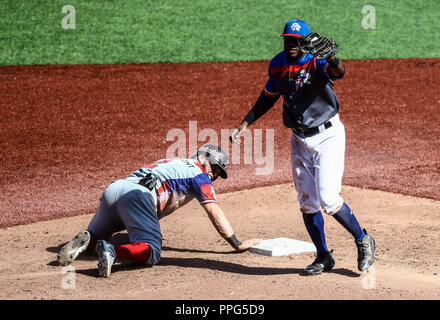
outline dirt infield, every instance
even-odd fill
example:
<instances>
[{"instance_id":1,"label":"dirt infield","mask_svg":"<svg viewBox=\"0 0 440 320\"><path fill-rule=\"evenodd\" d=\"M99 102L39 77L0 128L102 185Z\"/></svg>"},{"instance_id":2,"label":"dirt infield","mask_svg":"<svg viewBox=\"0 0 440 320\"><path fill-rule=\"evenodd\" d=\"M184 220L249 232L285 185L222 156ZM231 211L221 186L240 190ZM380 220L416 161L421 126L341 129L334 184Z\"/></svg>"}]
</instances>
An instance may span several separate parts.
<instances>
[{"instance_id":1,"label":"dirt infield","mask_svg":"<svg viewBox=\"0 0 440 320\"><path fill-rule=\"evenodd\" d=\"M170 129L183 130L188 146L191 139L188 126L196 124L199 136L206 128L219 133L236 125L252 105L266 81L267 62L164 64L0 67L0 149L2 162L0 180L0 237L7 245L0 267L1 298L36 299L42 298L71 299L108 298L165 299L438 299L440 283L438 273L439 237L440 163L438 159L440 147L439 80L435 71L439 69L440 59L346 61L348 75L334 86L341 103L340 115L348 133L344 184L360 188L345 187L343 196L378 242L378 260L375 264L376 290L363 289L364 277L356 271L354 243L330 218L326 219L330 246L334 246L337 265L334 272L319 278L303 277L300 270L314 258L308 254L274 258L263 257L249 253L231 254L228 247L216 233L195 202L163 220L164 258L159 266L145 269L117 267L110 280L104 281L95 277L96 260L86 259L76 262L76 290L62 289L63 270L53 264L57 249L87 224L105 187L114 179L123 177L140 166L166 156L166 151L174 142L166 138ZM295 201L295 193L291 185L289 131L282 126L281 107L279 103L252 127L252 134L261 128L263 135L274 129L274 171L268 175L255 175L256 166L242 163L229 166L230 179L216 182L216 191L240 238L255 237L271 238L283 236L308 241ZM202 237L188 236L206 229Z\"/></svg>"},{"instance_id":2,"label":"dirt infield","mask_svg":"<svg viewBox=\"0 0 440 320\"><path fill-rule=\"evenodd\" d=\"M162 261L152 268L125 267L119 264L113 267L113 272L108 279L97 278L97 261L95 256L86 256L75 261L71 270L55 265L56 254L62 245L90 222L91 214L20 226L0 230L0 241L4 244L0 266L0 299L189 299L239 300L342 299L359 300L386 299L440 299L439 249L440 237L440 202L378 191L366 190L344 186L342 194L352 206L360 221L377 240L376 261L368 274L357 272L356 248L351 238L333 218L325 216L328 245L333 248L336 265L331 273L310 277L303 274L302 269L314 259L313 254L307 253L276 257L268 257L247 252L240 254L232 253L229 245L219 237L203 210L196 202L192 202L173 214L163 219L161 225L164 237ZM283 237L309 241L297 203L286 199L286 195L291 195L294 191L290 183L219 195L219 203L225 209L240 240L256 236L268 239ZM127 240L126 232L114 236L113 243L122 243Z\"/></svg>"},{"instance_id":3,"label":"dirt infield","mask_svg":"<svg viewBox=\"0 0 440 320\"><path fill-rule=\"evenodd\" d=\"M144 164L166 156L166 150L174 142L166 140L168 130L175 128L183 130L188 140L189 121L197 121L198 134L209 127L219 133L223 129L231 129L248 111L264 85L266 78L267 61L256 62L196 64L113 65L0 67L1 126L0 137L2 166L0 180L0 227L88 213L95 209L99 196L110 181L123 176ZM440 201L440 163L438 155L440 148L440 114L437 110L440 102L439 81L436 71L440 65L440 59L347 61L347 76L334 86L341 103L341 117L347 132L346 166L344 184L436 199ZM275 169L271 175L254 175L254 165L231 165L231 180L218 182L217 193L291 181L289 138L289 130L282 126L281 101L250 129L274 129Z\"/></svg>"}]
</instances>

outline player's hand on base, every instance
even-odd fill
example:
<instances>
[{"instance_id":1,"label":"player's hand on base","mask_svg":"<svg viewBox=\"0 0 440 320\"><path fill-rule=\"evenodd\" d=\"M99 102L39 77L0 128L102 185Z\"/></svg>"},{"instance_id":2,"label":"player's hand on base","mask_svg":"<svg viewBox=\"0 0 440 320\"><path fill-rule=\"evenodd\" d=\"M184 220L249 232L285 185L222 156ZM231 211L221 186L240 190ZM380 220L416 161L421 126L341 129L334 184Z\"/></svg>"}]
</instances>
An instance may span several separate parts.
<instances>
[{"instance_id":1,"label":"player's hand on base","mask_svg":"<svg viewBox=\"0 0 440 320\"><path fill-rule=\"evenodd\" d=\"M251 247L260 243L264 240L262 239L250 239L242 242L240 246L235 249L238 252L242 252L247 250Z\"/></svg>"},{"instance_id":2,"label":"player's hand on base","mask_svg":"<svg viewBox=\"0 0 440 320\"><path fill-rule=\"evenodd\" d=\"M239 144L241 143L240 138L247 127L247 123L245 122L243 123L231 130L229 140L234 144Z\"/></svg>"}]
</instances>

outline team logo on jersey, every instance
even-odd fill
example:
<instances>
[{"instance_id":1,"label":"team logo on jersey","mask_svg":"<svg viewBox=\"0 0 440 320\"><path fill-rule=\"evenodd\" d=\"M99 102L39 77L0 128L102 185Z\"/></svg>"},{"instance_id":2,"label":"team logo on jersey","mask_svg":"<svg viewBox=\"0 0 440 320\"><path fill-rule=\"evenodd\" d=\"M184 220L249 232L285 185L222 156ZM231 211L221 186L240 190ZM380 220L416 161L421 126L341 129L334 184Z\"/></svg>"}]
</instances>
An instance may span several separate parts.
<instances>
[{"instance_id":1,"label":"team logo on jersey","mask_svg":"<svg viewBox=\"0 0 440 320\"><path fill-rule=\"evenodd\" d=\"M294 31L300 31L301 27L298 23L294 23L291 25L291 29Z\"/></svg>"},{"instance_id":2,"label":"team logo on jersey","mask_svg":"<svg viewBox=\"0 0 440 320\"><path fill-rule=\"evenodd\" d=\"M302 69L298 77L295 82L295 90L296 90L301 87L305 84L310 84L311 82L311 74L306 71L308 70Z\"/></svg>"}]
</instances>

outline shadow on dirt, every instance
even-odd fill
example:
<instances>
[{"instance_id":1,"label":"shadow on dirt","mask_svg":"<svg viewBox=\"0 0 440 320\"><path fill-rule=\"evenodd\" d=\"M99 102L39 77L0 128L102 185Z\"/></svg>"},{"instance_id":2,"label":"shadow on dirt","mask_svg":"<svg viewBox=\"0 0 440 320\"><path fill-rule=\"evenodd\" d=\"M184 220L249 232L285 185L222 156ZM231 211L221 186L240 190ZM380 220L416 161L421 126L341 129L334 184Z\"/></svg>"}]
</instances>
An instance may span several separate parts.
<instances>
[{"instance_id":1,"label":"shadow on dirt","mask_svg":"<svg viewBox=\"0 0 440 320\"><path fill-rule=\"evenodd\" d=\"M235 251L226 252L222 251L214 251L193 249L177 248L170 247L166 246L162 246L162 251L174 251L178 252L199 253L224 254L235 254ZM125 244L130 243L127 232L120 233L114 234L110 242L115 245L121 245ZM69 242L67 241L56 246L46 247L46 251L56 254L60 251L63 246ZM77 260L87 260L85 261L96 259L96 254L93 252L86 254L82 254L77 257ZM47 265L56 266L58 265L56 261L56 255L54 255L54 260Z\"/></svg>"},{"instance_id":2,"label":"shadow on dirt","mask_svg":"<svg viewBox=\"0 0 440 320\"><path fill-rule=\"evenodd\" d=\"M232 250L230 251L216 251L204 250L194 249L180 248L176 248L167 246L163 246L162 249L162 251L174 251L179 252L198 253L202 253L221 254L234 254L238 252Z\"/></svg>"},{"instance_id":3,"label":"shadow on dirt","mask_svg":"<svg viewBox=\"0 0 440 320\"><path fill-rule=\"evenodd\" d=\"M278 268L256 267L251 267L234 263L200 258L162 258L157 267L164 266L175 266L193 268L199 268L210 269L218 271L251 275L269 275L292 274L297 274L303 276L307 276L302 268ZM333 269L330 273L340 274L341 275L351 277L360 277L359 274L344 268L339 268L337 269Z\"/></svg>"},{"instance_id":4,"label":"shadow on dirt","mask_svg":"<svg viewBox=\"0 0 440 320\"><path fill-rule=\"evenodd\" d=\"M234 263L200 258L165 258L167 257L161 259L160 263L152 267L157 268L168 266L176 266L186 268L194 268L209 269L217 271L247 275L259 275L263 276L268 275L298 274L300 276L307 276L302 268L278 268L256 267L251 267ZM129 265L119 264L115 264L112 268L112 274L122 271L126 271L144 268L152 268L148 266L136 264ZM337 268L328 273L338 274L343 276L354 277L360 277L360 274L344 268ZM97 268L92 269L76 270L77 273L93 277L97 277Z\"/></svg>"},{"instance_id":5,"label":"shadow on dirt","mask_svg":"<svg viewBox=\"0 0 440 320\"><path fill-rule=\"evenodd\" d=\"M256 267L251 267L234 263L202 258L183 258L163 257L157 266L153 266L156 268L163 266L174 266L186 268L197 268L248 275L270 275L293 274L297 274L301 276L308 276L302 268L278 268ZM162 251L170 251L194 253L229 254L238 254L234 251L215 251L194 249L182 248L176 248L167 246L163 246ZM121 264L117 263L112 268L112 273L130 270L151 267L141 264L134 263L132 264ZM114 245L129 243L128 235L125 233L119 233L114 235L111 241ZM344 268L337 268L329 272L349 277L360 277L360 274ZM77 273L93 277L97 277L97 272L95 267L94 269L76 270ZM96 253L78 255L78 260L97 260ZM55 247L49 247L45 249L49 252L56 253L67 243L63 243ZM56 259L56 255L54 255L54 261L47 263L51 266L58 266Z\"/></svg>"}]
</instances>

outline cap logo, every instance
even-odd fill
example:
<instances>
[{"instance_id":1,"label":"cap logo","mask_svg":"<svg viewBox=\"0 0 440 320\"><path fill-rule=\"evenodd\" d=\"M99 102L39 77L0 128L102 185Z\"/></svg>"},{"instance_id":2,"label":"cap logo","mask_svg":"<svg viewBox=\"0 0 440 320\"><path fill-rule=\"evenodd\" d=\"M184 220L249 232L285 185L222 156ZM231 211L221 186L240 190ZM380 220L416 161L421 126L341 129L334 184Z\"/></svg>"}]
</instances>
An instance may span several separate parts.
<instances>
[{"instance_id":1,"label":"cap logo","mask_svg":"<svg viewBox=\"0 0 440 320\"><path fill-rule=\"evenodd\" d=\"M300 23L295 23L297 22L293 23L291 26L291 29L294 31L300 31L301 27L299 24Z\"/></svg>"},{"instance_id":2,"label":"cap logo","mask_svg":"<svg viewBox=\"0 0 440 320\"><path fill-rule=\"evenodd\" d=\"M217 158L217 159L221 159L221 155L222 156L217 150L209 148L210 147L201 147L200 150L201 151L207 152L211 154Z\"/></svg>"}]
</instances>

